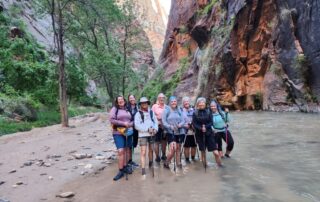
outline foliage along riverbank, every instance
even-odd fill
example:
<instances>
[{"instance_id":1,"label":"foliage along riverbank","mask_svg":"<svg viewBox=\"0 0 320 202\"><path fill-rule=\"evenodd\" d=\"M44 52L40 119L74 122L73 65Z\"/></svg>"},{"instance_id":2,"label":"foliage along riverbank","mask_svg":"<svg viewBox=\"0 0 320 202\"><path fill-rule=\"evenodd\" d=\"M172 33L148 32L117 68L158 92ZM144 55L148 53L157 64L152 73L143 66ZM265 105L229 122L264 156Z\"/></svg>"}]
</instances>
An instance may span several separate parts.
<instances>
[{"instance_id":1,"label":"foliage along riverbank","mask_svg":"<svg viewBox=\"0 0 320 202\"><path fill-rule=\"evenodd\" d=\"M37 120L35 121L16 121L11 119L11 120L3 116L0 116L0 136L13 133L25 131L28 131L34 128L48 126L61 123L60 122L60 113L58 109L58 107L55 111L55 109L44 109L40 111L36 112L37 116ZM73 105L74 106L69 106L68 112L70 117L74 117L82 115L89 113L102 112L106 110L102 109L101 109L94 107L75 106Z\"/></svg>"}]
</instances>

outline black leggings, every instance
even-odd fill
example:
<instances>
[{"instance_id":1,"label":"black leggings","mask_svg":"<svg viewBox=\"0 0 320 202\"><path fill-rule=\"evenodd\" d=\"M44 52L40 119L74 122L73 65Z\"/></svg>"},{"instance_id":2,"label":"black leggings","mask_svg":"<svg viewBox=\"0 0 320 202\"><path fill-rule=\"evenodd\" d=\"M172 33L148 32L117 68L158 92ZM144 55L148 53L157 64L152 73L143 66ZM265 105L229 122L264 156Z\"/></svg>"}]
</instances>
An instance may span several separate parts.
<instances>
[{"instance_id":1,"label":"black leggings","mask_svg":"<svg viewBox=\"0 0 320 202\"><path fill-rule=\"evenodd\" d=\"M216 141L218 145L218 151L222 151L222 139L226 142L227 146L227 148L226 146L227 151L232 151L234 146L234 141L232 136L229 130L227 130L227 135L226 137L226 133L225 131L221 132L219 132L215 133L216 139Z\"/></svg>"}]
</instances>

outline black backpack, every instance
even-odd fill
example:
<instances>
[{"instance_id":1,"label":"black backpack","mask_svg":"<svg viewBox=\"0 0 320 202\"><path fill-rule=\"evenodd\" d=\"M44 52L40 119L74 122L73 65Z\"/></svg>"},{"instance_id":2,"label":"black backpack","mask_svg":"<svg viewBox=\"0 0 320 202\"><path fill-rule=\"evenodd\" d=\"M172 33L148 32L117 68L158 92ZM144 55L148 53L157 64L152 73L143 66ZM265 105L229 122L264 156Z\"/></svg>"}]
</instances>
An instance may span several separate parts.
<instances>
[{"instance_id":1,"label":"black backpack","mask_svg":"<svg viewBox=\"0 0 320 202\"><path fill-rule=\"evenodd\" d=\"M143 123L144 123L144 115L143 111L139 110L140 115ZM152 122L154 123L153 111L151 110L149 111Z\"/></svg>"}]
</instances>

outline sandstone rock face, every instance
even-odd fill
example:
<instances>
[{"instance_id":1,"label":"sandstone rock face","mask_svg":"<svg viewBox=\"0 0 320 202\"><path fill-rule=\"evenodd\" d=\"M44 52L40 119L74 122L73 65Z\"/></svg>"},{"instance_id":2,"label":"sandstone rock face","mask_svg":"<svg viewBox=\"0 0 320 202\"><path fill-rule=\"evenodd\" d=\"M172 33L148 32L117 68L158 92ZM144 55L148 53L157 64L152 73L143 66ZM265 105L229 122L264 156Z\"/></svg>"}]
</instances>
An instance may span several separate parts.
<instances>
[{"instance_id":1,"label":"sandstone rock face","mask_svg":"<svg viewBox=\"0 0 320 202\"><path fill-rule=\"evenodd\" d=\"M137 13L139 22L143 28L152 46L153 54L157 61L159 57L161 52L162 46L164 40L168 18L168 12L165 7L164 3L168 3L170 1L168 0L137 0L136 2L135 0L136 8L137 6L136 13Z\"/></svg>"},{"instance_id":2,"label":"sandstone rock face","mask_svg":"<svg viewBox=\"0 0 320 202\"><path fill-rule=\"evenodd\" d=\"M319 33L320 15L319 1L301 1L287 0L283 1L271 0L231 0L217 1L191 0L185 1L173 0L164 46L160 59L161 64L164 69L166 78L170 78L179 67L179 60L187 57L189 66L184 72L174 93L179 96L187 95L193 98L201 95L211 99L216 98L222 105L231 107L235 109L260 109L276 111L319 111L320 89L320 37ZM180 44L188 44L187 48Z\"/></svg>"}]
</instances>

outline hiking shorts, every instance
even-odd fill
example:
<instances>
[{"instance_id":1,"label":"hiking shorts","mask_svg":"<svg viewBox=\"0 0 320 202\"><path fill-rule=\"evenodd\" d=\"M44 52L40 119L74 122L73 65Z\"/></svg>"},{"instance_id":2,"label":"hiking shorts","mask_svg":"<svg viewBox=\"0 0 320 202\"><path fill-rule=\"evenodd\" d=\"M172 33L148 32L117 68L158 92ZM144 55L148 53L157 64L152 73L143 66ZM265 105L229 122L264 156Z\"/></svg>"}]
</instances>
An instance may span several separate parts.
<instances>
[{"instance_id":1,"label":"hiking shorts","mask_svg":"<svg viewBox=\"0 0 320 202\"><path fill-rule=\"evenodd\" d=\"M199 150L201 151L205 151L206 148L209 152L215 151L213 150L218 150L218 146L216 142L216 139L213 132L210 132L205 135L205 138L203 133L199 132L200 133L196 133L196 140L199 146Z\"/></svg>"},{"instance_id":2,"label":"hiking shorts","mask_svg":"<svg viewBox=\"0 0 320 202\"><path fill-rule=\"evenodd\" d=\"M161 142L163 140L167 140L167 136L163 129L159 126L158 131L155 136L155 142Z\"/></svg>"},{"instance_id":3,"label":"hiking shorts","mask_svg":"<svg viewBox=\"0 0 320 202\"><path fill-rule=\"evenodd\" d=\"M148 142L150 144L154 143L154 140L155 138L151 136L147 137L140 137L139 140L139 146L147 146Z\"/></svg>"},{"instance_id":4,"label":"hiking shorts","mask_svg":"<svg viewBox=\"0 0 320 202\"><path fill-rule=\"evenodd\" d=\"M127 148L131 148L132 146L133 138L132 136L128 137L127 138L127 142L126 140L126 136L117 134L114 134L113 136L115 145L118 150L120 149Z\"/></svg>"},{"instance_id":5,"label":"hiking shorts","mask_svg":"<svg viewBox=\"0 0 320 202\"><path fill-rule=\"evenodd\" d=\"M197 146L196 143L195 136L193 135L188 135L186 136L186 140L184 146L185 147L187 148L192 147L196 147Z\"/></svg>"},{"instance_id":6,"label":"hiking shorts","mask_svg":"<svg viewBox=\"0 0 320 202\"><path fill-rule=\"evenodd\" d=\"M179 135L167 134L168 140L168 144L170 144L172 142L177 142L175 143L182 144L184 141L185 135Z\"/></svg>"}]
</instances>

